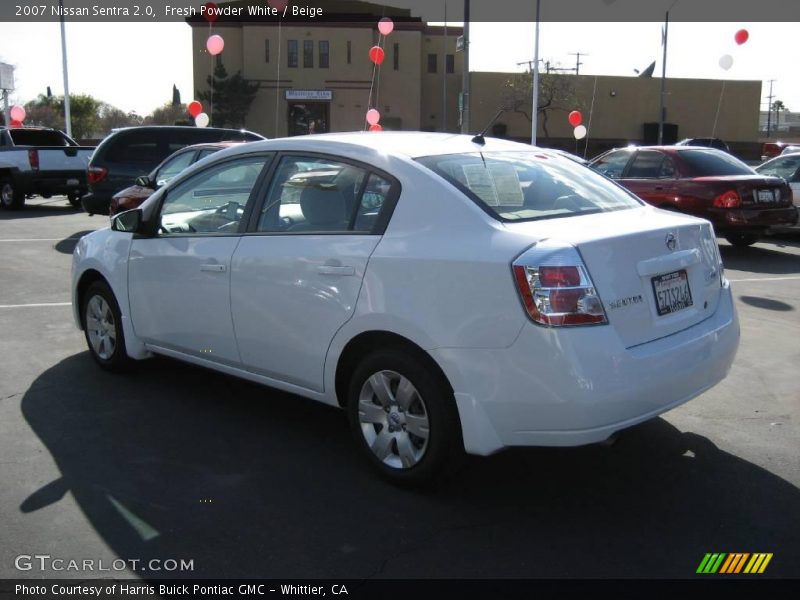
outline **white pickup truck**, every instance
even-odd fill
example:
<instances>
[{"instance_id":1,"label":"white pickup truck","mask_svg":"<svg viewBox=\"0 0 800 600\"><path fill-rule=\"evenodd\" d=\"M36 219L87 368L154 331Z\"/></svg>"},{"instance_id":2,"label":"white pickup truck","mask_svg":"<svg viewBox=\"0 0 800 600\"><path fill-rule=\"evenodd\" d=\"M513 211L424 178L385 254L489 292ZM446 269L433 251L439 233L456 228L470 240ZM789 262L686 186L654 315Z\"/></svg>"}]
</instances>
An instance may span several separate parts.
<instances>
[{"instance_id":1,"label":"white pickup truck","mask_svg":"<svg viewBox=\"0 0 800 600\"><path fill-rule=\"evenodd\" d=\"M22 128L0 128L0 207L7 209L18 209L24 207L25 199L34 195L40 195L45 198L60 194L66 195L73 206L80 206L80 197L87 192L87 165L94 148L81 146L62 132L54 129L26 127Z\"/></svg>"}]
</instances>

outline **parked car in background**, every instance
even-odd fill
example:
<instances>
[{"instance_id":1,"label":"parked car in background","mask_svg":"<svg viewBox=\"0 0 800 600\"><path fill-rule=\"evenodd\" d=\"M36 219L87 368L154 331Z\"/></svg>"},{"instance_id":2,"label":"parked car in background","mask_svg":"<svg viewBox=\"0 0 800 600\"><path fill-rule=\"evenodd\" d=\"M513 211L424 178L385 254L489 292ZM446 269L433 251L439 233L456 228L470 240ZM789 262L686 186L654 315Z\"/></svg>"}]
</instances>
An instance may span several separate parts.
<instances>
[{"instance_id":1,"label":"parked car in background","mask_svg":"<svg viewBox=\"0 0 800 600\"><path fill-rule=\"evenodd\" d=\"M212 128L200 128L188 126L141 126L116 130L103 140L92 155L88 167L89 194L82 199L82 207L90 214L108 214L113 195L121 190L134 184L137 177L149 172L172 153L186 146L201 143L229 141L250 141L266 139L261 135L243 130Z\"/></svg>"},{"instance_id":2,"label":"parked car in background","mask_svg":"<svg viewBox=\"0 0 800 600\"><path fill-rule=\"evenodd\" d=\"M685 146L662 146L617 149L604 153L589 163L597 171L615 180L647 202L660 208L681 212L708 219L713 223L716 231L737 247L752 245L771 227L795 225L798 215L792 204L792 190L784 180L758 173L731 155L716 149Z\"/></svg>"},{"instance_id":3,"label":"parked car in background","mask_svg":"<svg viewBox=\"0 0 800 600\"><path fill-rule=\"evenodd\" d=\"M784 149L790 144L783 142L777 141L779 142L765 142L762 146L761 160L764 161L777 156L781 154Z\"/></svg>"},{"instance_id":4,"label":"parked car in background","mask_svg":"<svg viewBox=\"0 0 800 600\"><path fill-rule=\"evenodd\" d=\"M196 144L177 151L168 157L147 175L142 175L137 178L134 185L124 189L113 196L109 206L109 215L112 216L120 212L138 207L156 190L167 183L185 168L222 149L241 142L218 142L220 143Z\"/></svg>"},{"instance_id":5,"label":"parked car in background","mask_svg":"<svg viewBox=\"0 0 800 600\"><path fill-rule=\"evenodd\" d=\"M398 483L418 483L432 478L462 451L485 456L508 446L572 446L597 442L688 401L726 377L740 340L738 322L711 224L689 216L656 210L596 172L556 153L508 141L442 134L386 133L303 136L250 143L223 150L187 168L136 209L118 214L108 228L81 237L73 254L72 295L76 324L84 331L90 354L100 367L119 371L131 360L162 354L346 409L359 451L382 475Z\"/></svg>"},{"instance_id":6,"label":"parked car in background","mask_svg":"<svg viewBox=\"0 0 800 600\"><path fill-rule=\"evenodd\" d=\"M782 150L781 155L793 154L796 153L800 152L800 145L788 145Z\"/></svg>"},{"instance_id":7,"label":"parked car in background","mask_svg":"<svg viewBox=\"0 0 800 600\"><path fill-rule=\"evenodd\" d=\"M66 195L73 206L79 206L80 197L87 191L86 173L87 165L94 148L81 146L63 132L54 129L34 127L0 128L0 206L7 209L18 209L23 207L27 197L38 194L45 198L61 194Z\"/></svg>"},{"instance_id":8,"label":"parked car in background","mask_svg":"<svg viewBox=\"0 0 800 600\"><path fill-rule=\"evenodd\" d=\"M686 138L674 144L680 146L693 146L714 148L725 152L730 153L730 148L725 142L717 138Z\"/></svg>"},{"instance_id":9,"label":"parked car in background","mask_svg":"<svg viewBox=\"0 0 800 600\"><path fill-rule=\"evenodd\" d=\"M756 172L764 176L779 177L785 180L790 186L792 190L793 202L796 208L800 211L800 152L796 153L783 155L772 159L755 168Z\"/></svg>"}]
</instances>

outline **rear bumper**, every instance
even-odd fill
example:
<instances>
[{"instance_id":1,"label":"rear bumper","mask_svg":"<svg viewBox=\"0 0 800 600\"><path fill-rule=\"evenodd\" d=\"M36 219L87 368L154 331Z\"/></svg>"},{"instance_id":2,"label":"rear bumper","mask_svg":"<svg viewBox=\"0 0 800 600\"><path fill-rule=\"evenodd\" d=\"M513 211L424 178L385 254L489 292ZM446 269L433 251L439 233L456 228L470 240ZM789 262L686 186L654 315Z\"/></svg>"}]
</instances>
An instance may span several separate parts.
<instances>
[{"instance_id":1,"label":"rear bumper","mask_svg":"<svg viewBox=\"0 0 800 600\"><path fill-rule=\"evenodd\" d=\"M81 201L82 206L85 212L92 214L108 215L109 213L110 198L98 197L97 195L90 193L82 198Z\"/></svg>"},{"instance_id":2,"label":"rear bumper","mask_svg":"<svg viewBox=\"0 0 800 600\"><path fill-rule=\"evenodd\" d=\"M724 289L715 313L700 323L681 332L631 348L624 348L611 326L548 329L527 324L512 347L499 350L460 349L439 349L432 352L453 384L461 419L466 451L484 456L507 446L575 446L601 441L621 430L654 417L695 397L721 381L728 373L738 347L739 327L729 285Z\"/></svg>"},{"instance_id":3,"label":"rear bumper","mask_svg":"<svg viewBox=\"0 0 800 600\"><path fill-rule=\"evenodd\" d=\"M783 227L795 225L798 220L798 209L793 206L782 208L760 209L712 209L712 220L717 231L724 231L753 229L764 230L770 227Z\"/></svg>"}]
</instances>

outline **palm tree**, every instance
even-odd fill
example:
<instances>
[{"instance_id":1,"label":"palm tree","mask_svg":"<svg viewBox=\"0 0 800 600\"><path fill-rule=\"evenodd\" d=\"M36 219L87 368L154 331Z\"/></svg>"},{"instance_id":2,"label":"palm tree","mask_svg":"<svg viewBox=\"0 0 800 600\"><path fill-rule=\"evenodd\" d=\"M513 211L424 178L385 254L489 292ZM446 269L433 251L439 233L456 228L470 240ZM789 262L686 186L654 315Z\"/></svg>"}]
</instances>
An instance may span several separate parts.
<instances>
[{"instance_id":1,"label":"palm tree","mask_svg":"<svg viewBox=\"0 0 800 600\"><path fill-rule=\"evenodd\" d=\"M771 109L775 111L776 117L776 126L775 130L778 131L779 126L780 112L783 111L785 112L789 110L781 100L777 100L773 102Z\"/></svg>"}]
</instances>

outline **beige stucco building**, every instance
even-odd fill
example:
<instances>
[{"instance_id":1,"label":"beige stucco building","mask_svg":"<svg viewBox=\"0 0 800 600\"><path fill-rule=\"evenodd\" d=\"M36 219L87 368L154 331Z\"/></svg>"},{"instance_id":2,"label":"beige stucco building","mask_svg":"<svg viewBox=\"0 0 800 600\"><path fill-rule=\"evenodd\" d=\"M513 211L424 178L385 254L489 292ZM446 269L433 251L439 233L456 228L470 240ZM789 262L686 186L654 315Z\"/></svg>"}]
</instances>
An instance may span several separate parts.
<instances>
[{"instance_id":1,"label":"beige stucco building","mask_svg":"<svg viewBox=\"0 0 800 600\"><path fill-rule=\"evenodd\" d=\"M350 0L329 0L324 19L277 20L273 17L217 21L212 27L201 17L186 20L193 29L194 85L196 92L207 89L206 79L216 63L205 47L210 32L221 34L226 42L220 58L230 75L240 70L244 78L260 86L245 121L246 127L270 137L329 131L363 130L366 112L371 106L382 112L381 124L385 129L460 131L459 94L462 88L462 52L456 52L456 40L463 32L461 27L429 26L406 11ZM566 117L570 110L581 110L593 150L628 143L653 143L659 117L660 78L549 74L565 92L555 99L546 119L539 117L539 144L571 148L575 141ZM718 137L742 149L758 140L761 81L670 79L666 80L664 142L670 142L687 137ZM524 74L472 72L471 77L471 132L483 129L500 107L508 106L508 83L519 83ZM517 104L518 112L508 111L500 116L493 131L512 138L530 139L530 94ZM389 36L380 38L376 25L382 14L394 17L395 29ZM369 48L379 43L384 47L385 61L375 70L368 56Z\"/></svg>"}]
</instances>

